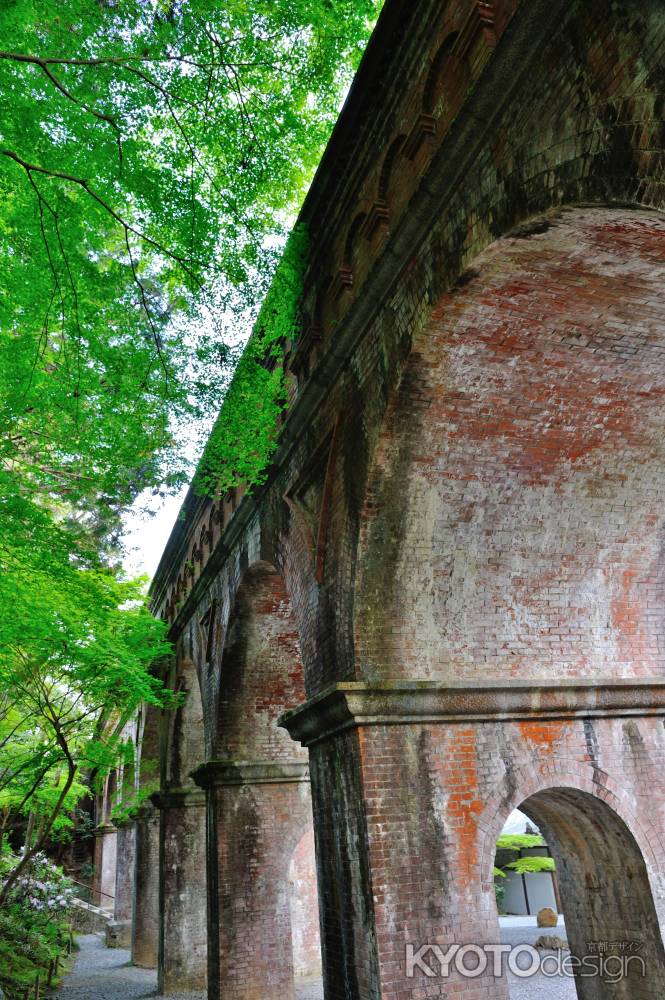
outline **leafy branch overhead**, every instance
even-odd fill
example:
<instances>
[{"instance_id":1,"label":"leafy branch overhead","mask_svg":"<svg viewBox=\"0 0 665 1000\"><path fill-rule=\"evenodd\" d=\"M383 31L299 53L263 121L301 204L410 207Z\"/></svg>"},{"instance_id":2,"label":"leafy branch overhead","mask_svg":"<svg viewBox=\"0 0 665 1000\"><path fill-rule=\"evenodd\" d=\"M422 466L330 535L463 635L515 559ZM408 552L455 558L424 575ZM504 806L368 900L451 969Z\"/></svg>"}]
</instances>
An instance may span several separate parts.
<instances>
[{"instance_id":1,"label":"leafy branch overhead","mask_svg":"<svg viewBox=\"0 0 665 1000\"><path fill-rule=\"evenodd\" d=\"M128 503L141 488L181 480L187 468L173 441L174 426L216 412L230 371L218 371L224 337L219 312L205 312L215 303L254 306L265 295L288 219L301 200L333 122L352 68L359 59L378 5L374 0L237 2L137 0L58 3L53 0L7 0L0 11L0 192L4 206L0 231L1 422L16 432L3 438L1 459L28 468L37 486L75 498L89 496L91 471L102 502L111 507Z\"/></svg>"},{"instance_id":2,"label":"leafy branch overhead","mask_svg":"<svg viewBox=\"0 0 665 1000\"><path fill-rule=\"evenodd\" d=\"M10 899L43 846L66 834L91 773L104 776L124 761L123 727L141 703L171 709L173 702L153 664L170 653L163 624L152 619L145 602L145 581L126 581L119 567L122 514L142 491L166 492L190 478L192 459L181 443L190 426L207 427L229 392L196 484L212 491L243 481L259 482L273 445L285 390L280 351L296 336L298 302L307 249L305 232L295 231L234 378L240 327L251 326L272 279L286 234L306 189L380 5L375 0L5 0L0 5L0 595L0 851L8 823L28 817L27 849L5 879L0 896Z\"/></svg>"}]
</instances>

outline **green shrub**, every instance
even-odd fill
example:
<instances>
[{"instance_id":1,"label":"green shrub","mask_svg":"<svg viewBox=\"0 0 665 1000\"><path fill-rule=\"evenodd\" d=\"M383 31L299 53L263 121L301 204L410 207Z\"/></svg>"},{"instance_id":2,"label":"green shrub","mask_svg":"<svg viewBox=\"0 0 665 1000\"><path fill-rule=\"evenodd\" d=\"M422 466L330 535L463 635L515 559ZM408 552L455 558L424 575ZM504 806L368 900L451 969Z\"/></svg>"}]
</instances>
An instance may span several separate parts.
<instances>
[{"instance_id":1,"label":"green shrub","mask_svg":"<svg viewBox=\"0 0 665 1000\"><path fill-rule=\"evenodd\" d=\"M68 946L70 931L70 910L74 887L61 870L51 863L44 854L38 854L14 888L0 913L0 984L8 1000L23 1000L27 989L33 987L38 973L44 985L53 959L64 956ZM0 857L0 882L18 863L20 858L6 850Z\"/></svg>"}]
</instances>

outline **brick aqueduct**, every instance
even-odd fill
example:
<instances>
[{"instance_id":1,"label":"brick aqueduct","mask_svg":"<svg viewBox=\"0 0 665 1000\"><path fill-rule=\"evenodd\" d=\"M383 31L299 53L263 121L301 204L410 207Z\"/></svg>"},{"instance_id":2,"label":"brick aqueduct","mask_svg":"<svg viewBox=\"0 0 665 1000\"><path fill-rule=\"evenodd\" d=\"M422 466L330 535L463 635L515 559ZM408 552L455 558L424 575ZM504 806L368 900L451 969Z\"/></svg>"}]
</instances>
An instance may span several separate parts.
<instances>
[{"instance_id":1,"label":"brick aqueduct","mask_svg":"<svg viewBox=\"0 0 665 1000\"><path fill-rule=\"evenodd\" d=\"M157 967L164 992L207 987L212 1000L293 1000L296 980L322 965L326 1000L418 1000L425 997L508 998L508 981L488 973L473 979L407 974L406 944L497 942L499 931L492 872L496 839L512 809L520 806L544 831L556 860L569 941L578 956L593 942L639 941L648 973L613 984L582 977L576 983L581 1000L664 1000L665 984L665 417L665 6L661 0L388 0L302 212L313 247L302 306L303 328L288 359L291 400L268 481L259 491L206 501L190 493L153 583L154 608L169 621L176 650L169 682L187 697L172 718L146 710L140 724L143 781L161 774L161 788L131 827L117 830L116 918L130 918L134 962Z\"/></svg>"}]
</instances>

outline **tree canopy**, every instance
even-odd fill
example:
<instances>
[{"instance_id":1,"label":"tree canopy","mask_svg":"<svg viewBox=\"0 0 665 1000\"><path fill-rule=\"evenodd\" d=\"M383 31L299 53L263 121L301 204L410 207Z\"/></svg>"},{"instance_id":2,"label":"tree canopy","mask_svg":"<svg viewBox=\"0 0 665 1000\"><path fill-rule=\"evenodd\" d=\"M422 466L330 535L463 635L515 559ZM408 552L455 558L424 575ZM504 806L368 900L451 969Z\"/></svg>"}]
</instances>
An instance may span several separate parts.
<instances>
[{"instance_id":1,"label":"tree canopy","mask_svg":"<svg viewBox=\"0 0 665 1000\"><path fill-rule=\"evenodd\" d=\"M91 760L111 767L115 727L143 700L163 701L164 694L149 665L166 650L163 627L150 618L140 584L124 581L117 566L120 516L143 489L161 491L182 483L192 470L179 442L182 424L201 422L217 412L238 356L225 332L236 314L254 317L267 289L288 230L322 150L380 4L378 0L42 0L5 0L0 7L0 465L0 808L39 811L43 841L77 793L77 783ZM206 488L219 488L228 474L260 477L256 426L269 448L281 391L278 359L275 373L245 361L226 433L218 427L219 455L208 456ZM304 244L296 240L298 261L275 286L268 308L270 330L254 343L270 350L293 319ZM249 427L254 440L236 436L232 428ZM242 412L260 412L259 424L243 420Z\"/></svg>"},{"instance_id":2,"label":"tree canopy","mask_svg":"<svg viewBox=\"0 0 665 1000\"><path fill-rule=\"evenodd\" d=\"M0 18L0 196L3 207L0 222L0 420L12 432L3 436L2 462L25 471L34 487L96 509L127 504L141 488L171 481L185 470L172 436L179 416L198 417L218 408L229 354L215 312L215 291L242 290L244 303L256 306L264 296L290 215L304 193L377 9L376 0L106 0L60 3L51 0L6 0Z\"/></svg>"}]
</instances>

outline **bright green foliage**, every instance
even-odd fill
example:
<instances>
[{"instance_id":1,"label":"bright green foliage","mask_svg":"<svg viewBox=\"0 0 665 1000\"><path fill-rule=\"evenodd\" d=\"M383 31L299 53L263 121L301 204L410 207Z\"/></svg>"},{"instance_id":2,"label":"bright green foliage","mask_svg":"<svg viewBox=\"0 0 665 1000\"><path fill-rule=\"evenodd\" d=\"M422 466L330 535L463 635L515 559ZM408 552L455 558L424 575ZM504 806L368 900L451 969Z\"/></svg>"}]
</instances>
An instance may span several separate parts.
<instances>
[{"instance_id":1,"label":"bright green foliage","mask_svg":"<svg viewBox=\"0 0 665 1000\"><path fill-rule=\"evenodd\" d=\"M72 504L99 507L126 503L143 487L177 480L184 469L171 441L174 421L216 410L225 377L218 364L228 358L217 324L203 321L202 308L216 290L243 289L245 302L260 303L272 272L284 217L299 203L332 125L350 70L359 59L378 0L134 0L5 0L0 7L0 370L0 425L10 429L0 444L0 460L28 473L36 486L65 495ZM183 320L200 318L184 337Z\"/></svg>"},{"instance_id":2,"label":"bright green foliage","mask_svg":"<svg viewBox=\"0 0 665 1000\"><path fill-rule=\"evenodd\" d=\"M167 696L149 670L152 663L168 652L164 624L153 619L146 607L142 582L123 582L101 564L84 534L73 549L73 531L28 497L0 495L3 534L0 538L0 607L7 610L0 617L0 809L5 823L11 814L29 815L36 835L28 846L38 851L52 836L61 836L68 826L68 815L85 790L82 782L87 772L107 773L123 756L121 737L123 724L143 702L161 703Z\"/></svg>"},{"instance_id":3,"label":"bright green foliage","mask_svg":"<svg viewBox=\"0 0 665 1000\"><path fill-rule=\"evenodd\" d=\"M52 960L63 957L69 941L70 914L73 886L60 869L50 863L44 855L37 855L26 869L20 882L15 886L0 913L0 986L9 1000L23 1000L27 989L33 990L38 973L44 986ZM8 851L0 851L0 879L17 866L19 858Z\"/></svg>"},{"instance_id":4,"label":"bright green foliage","mask_svg":"<svg viewBox=\"0 0 665 1000\"><path fill-rule=\"evenodd\" d=\"M31 816L34 850L50 836L62 834L85 772L107 770L119 759L122 724L140 702L164 698L148 666L166 651L162 627L147 614L140 583L126 583L114 568L121 514L142 490L174 487L187 476L189 460L176 447L180 429L216 414L237 356L225 341L224 328L238 315L251 318L268 288L285 231L309 181L379 7L377 0L11 0L0 2L0 571L0 817L18 811ZM285 390L278 352L295 331L296 304L306 253L304 233L292 240L232 389L198 486L216 490L242 479L258 482L271 450Z\"/></svg>"},{"instance_id":5,"label":"bright green foliage","mask_svg":"<svg viewBox=\"0 0 665 1000\"><path fill-rule=\"evenodd\" d=\"M529 856L516 859L514 862L509 863L506 867L514 870L519 874L546 872L553 872L555 869L555 863L553 857L541 856Z\"/></svg>"},{"instance_id":6,"label":"bright green foliage","mask_svg":"<svg viewBox=\"0 0 665 1000\"><path fill-rule=\"evenodd\" d=\"M497 845L497 849L518 851L524 849L528 849L546 846L543 838L538 834L503 834L498 838Z\"/></svg>"},{"instance_id":7,"label":"bright green foliage","mask_svg":"<svg viewBox=\"0 0 665 1000\"><path fill-rule=\"evenodd\" d=\"M518 857L512 861L503 863L502 867L493 866L494 886L498 909L501 913L506 890L504 885L498 880L504 880L509 870L522 874L555 871L555 863L553 857L539 856ZM544 839L538 834L502 834L497 840L497 851L510 852L518 855L522 850L542 847L546 846Z\"/></svg>"},{"instance_id":8,"label":"bright green foliage","mask_svg":"<svg viewBox=\"0 0 665 1000\"><path fill-rule=\"evenodd\" d=\"M495 876L505 877L505 869L514 870L519 874L555 871L555 862L551 856L533 856L519 857L513 861L505 864L502 868L494 868ZM539 834L502 834L497 840L497 850L511 851L517 853L525 849L541 848L546 846L544 839Z\"/></svg>"},{"instance_id":9,"label":"bright green foliage","mask_svg":"<svg viewBox=\"0 0 665 1000\"><path fill-rule=\"evenodd\" d=\"M208 442L196 476L195 485L200 492L223 492L241 484L257 484L263 481L279 428L278 420L286 398L283 366L284 350L297 336L302 284L307 262L308 241L305 227L300 223L291 233L256 322L254 331L239 361L219 415Z\"/></svg>"}]
</instances>

